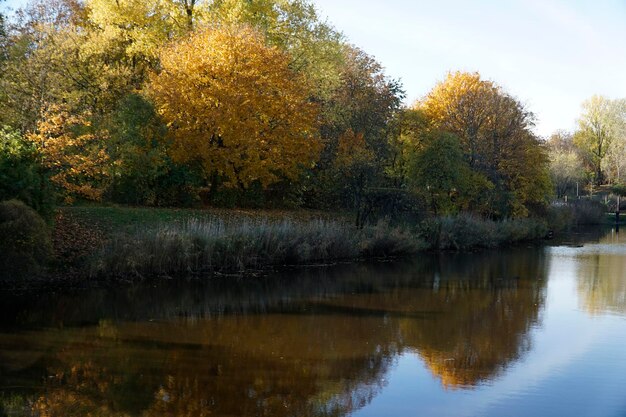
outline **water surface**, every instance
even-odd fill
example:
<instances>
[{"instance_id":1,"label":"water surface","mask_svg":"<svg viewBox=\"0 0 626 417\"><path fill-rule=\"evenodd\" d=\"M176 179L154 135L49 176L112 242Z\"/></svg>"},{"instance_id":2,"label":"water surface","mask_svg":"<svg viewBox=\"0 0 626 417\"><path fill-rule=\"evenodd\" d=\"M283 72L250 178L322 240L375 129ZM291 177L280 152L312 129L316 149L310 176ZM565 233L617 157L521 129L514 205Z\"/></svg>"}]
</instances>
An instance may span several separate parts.
<instances>
[{"instance_id":1,"label":"water surface","mask_svg":"<svg viewBox=\"0 0 626 417\"><path fill-rule=\"evenodd\" d=\"M80 416L482 416L626 416L626 236L611 232L600 238L579 238L576 244L511 249L470 254L425 255L409 260L284 271L270 276L242 280L231 277L207 282L145 284L113 290L95 289L55 294L0 294L0 415Z\"/></svg>"}]
</instances>

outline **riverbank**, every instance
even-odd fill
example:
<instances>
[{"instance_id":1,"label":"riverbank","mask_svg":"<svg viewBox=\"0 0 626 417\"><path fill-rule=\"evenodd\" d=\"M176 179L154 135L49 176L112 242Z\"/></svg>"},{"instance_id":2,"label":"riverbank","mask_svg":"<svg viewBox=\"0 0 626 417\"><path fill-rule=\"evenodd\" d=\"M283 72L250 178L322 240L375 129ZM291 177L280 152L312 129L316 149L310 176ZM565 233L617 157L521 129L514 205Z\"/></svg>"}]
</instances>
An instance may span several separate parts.
<instances>
[{"instance_id":1,"label":"riverbank","mask_svg":"<svg viewBox=\"0 0 626 417\"><path fill-rule=\"evenodd\" d=\"M58 208L52 227L53 256L49 266L44 273L13 284L21 285L25 282L36 284L86 285L103 281L200 276L204 277L214 274L250 275L286 266L325 265L369 259L390 259L431 251L471 251L516 245L522 242L538 242L550 235L551 228L546 220L524 219L493 221L466 214L427 219L417 224L390 225L387 221L361 228L353 227L350 214L300 210L289 211L281 210L182 209L87 206Z\"/></svg>"},{"instance_id":2,"label":"riverbank","mask_svg":"<svg viewBox=\"0 0 626 417\"><path fill-rule=\"evenodd\" d=\"M83 272L96 279L142 279L150 277L205 276L213 273L230 274L243 274L284 266L332 264L338 262L378 258L395 258L427 251L486 249L516 244L523 241L536 241L545 237L549 229L544 221L532 219L511 220L496 222L466 215L430 219L415 225L391 225L386 222L360 228L354 227L348 214L313 211L194 210L104 207L61 208L58 217L77 226L64 239L56 239L55 246L71 248L73 242L91 247L57 254L57 258L66 259L76 265L82 265ZM91 235L98 244L89 239L81 240L75 230L93 228ZM63 223L57 222L56 236L62 236Z\"/></svg>"}]
</instances>

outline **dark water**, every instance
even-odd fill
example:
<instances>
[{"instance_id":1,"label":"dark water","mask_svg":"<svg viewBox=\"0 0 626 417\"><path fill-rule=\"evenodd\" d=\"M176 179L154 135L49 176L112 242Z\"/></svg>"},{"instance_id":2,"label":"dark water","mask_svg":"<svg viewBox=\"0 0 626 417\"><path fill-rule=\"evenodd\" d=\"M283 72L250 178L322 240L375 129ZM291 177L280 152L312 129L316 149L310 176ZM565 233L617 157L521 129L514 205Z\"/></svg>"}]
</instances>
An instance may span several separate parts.
<instances>
[{"instance_id":1,"label":"dark water","mask_svg":"<svg viewBox=\"0 0 626 417\"><path fill-rule=\"evenodd\" d=\"M600 238L588 238L583 247L564 246L420 257L403 262L350 265L285 272L269 277L237 281L232 278L205 283L144 285L116 290L92 290L61 294L0 294L0 415L81 416L396 416L626 416L626 235L612 232Z\"/></svg>"}]
</instances>

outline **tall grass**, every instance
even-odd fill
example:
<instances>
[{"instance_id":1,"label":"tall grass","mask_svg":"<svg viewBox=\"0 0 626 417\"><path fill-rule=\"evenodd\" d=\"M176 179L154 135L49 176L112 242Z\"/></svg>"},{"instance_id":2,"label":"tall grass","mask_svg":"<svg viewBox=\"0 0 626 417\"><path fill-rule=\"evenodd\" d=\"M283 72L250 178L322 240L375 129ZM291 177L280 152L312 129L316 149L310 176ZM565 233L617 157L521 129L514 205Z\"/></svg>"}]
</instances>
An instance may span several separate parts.
<instances>
[{"instance_id":1,"label":"tall grass","mask_svg":"<svg viewBox=\"0 0 626 417\"><path fill-rule=\"evenodd\" d=\"M577 226L588 225L596 225L606 223L607 206L602 203L597 201L580 199L573 201L568 204L554 205L550 207L547 217L550 228L556 231L563 231Z\"/></svg>"},{"instance_id":2,"label":"tall grass","mask_svg":"<svg viewBox=\"0 0 626 417\"><path fill-rule=\"evenodd\" d=\"M470 214L461 214L453 217L442 217L425 220L420 227L420 236L432 250L464 250L476 248L492 248L524 241L537 240L545 237L548 231L546 222L535 219L512 219L498 222L474 216Z\"/></svg>"},{"instance_id":3,"label":"tall grass","mask_svg":"<svg viewBox=\"0 0 626 417\"><path fill-rule=\"evenodd\" d=\"M96 258L93 268L94 274L132 277L191 274L211 272L238 272L260 269L274 265L297 265L323 263L367 257L398 256L417 252L423 248L415 234L398 229L391 228L385 224L359 230L344 223L320 220L297 222L286 220L278 222L244 220L240 223L227 225L223 221L191 219L181 224L165 224L146 230L120 236L110 242Z\"/></svg>"}]
</instances>

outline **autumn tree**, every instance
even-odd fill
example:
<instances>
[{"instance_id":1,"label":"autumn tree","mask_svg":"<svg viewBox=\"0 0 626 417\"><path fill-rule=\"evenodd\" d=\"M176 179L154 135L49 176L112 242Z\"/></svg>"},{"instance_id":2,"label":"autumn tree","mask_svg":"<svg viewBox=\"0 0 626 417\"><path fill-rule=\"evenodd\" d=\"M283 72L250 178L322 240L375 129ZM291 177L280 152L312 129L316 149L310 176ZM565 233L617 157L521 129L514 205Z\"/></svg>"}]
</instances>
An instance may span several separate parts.
<instances>
[{"instance_id":1,"label":"autumn tree","mask_svg":"<svg viewBox=\"0 0 626 417\"><path fill-rule=\"evenodd\" d=\"M325 124L322 132L329 149L334 149L332 142L334 137L339 138L346 132L350 130L358 134L362 134L367 144L372 150L380 165L384 165L385 159L389 157L388 130L395 114L399 111L404 92L399 81L390 78L385 74L383 66L369 55L357 47L347 45L343 47L345 62L342 66L340 75L341 83L324 107Z\"/></svg>"},{"instance_id":2,"label":"autumn tree","mask_svg":"<svg viewBox=\"0 0 626 417\"><path fill-rule=\"evenodd\" d=\"M343 50L345 43L342 34L319 17L315 7L309 0L212 0L209 6L209 21L233 25L250 25L263 34L270 45L275 46L289 55L289 67L294 71L304 74L310 80L313 94L319 102L326 100L341 83L340 77L341 67L345 59Z\"/></svg>"},{"instance_id":3,"label":"autumn tree","mask_svg":"<svg viewBox=\"0 0 626 417\"><path fill-rule=\"evenodd\" d=\"M422 110L431 121L432 128L452 133L459 138L466 159L472 170L485 176L493 185L491 216L497 217L514 216L525 216L529 214L529 208L545 205L551 188L547 168L548 161L546 152L532 132L533 116L516 100L495 83L482 79L478 73L467 73L457 72L448 74L447 78L436 86L417 107Z\"/></svg>"},{"instance_id":4,"label":"autumn tree","mask_svg":"<svg viewBox=\"0 0 626 417\"><path fill-rule=\"evenodd\" d=\"M73 115L61 106L52 105L42 116L37 126L37 130L29 133L27 137L36 147L41 159L41 165L47 169L51 175L50 180L63 191L66 202L71 202L78 198L82 198L90 200L100 200L104 191L108 174L107 165L108 157L104 149L103 138L90 131L90 123L87 115Z\"/></svg>"},{"instance_id":5,"label":"autumn tree","mask_svg":"<svg viewBox=\"0 0 626 417\"><path fill-rule=\"evenodd\" d=\"M103 51L122 48L124 55L136 66L144 66L153 67L158 61L159 49L169 41L187 33L193 29L195 23L205 17L208 10L208 1L200 0L86 0L86 6L89 14L88 19L94 29L91 33L90 43L95 50Z\"/></svg>"},{"instance_id":6,"label":"autumn tree","mask_svg":"<svg viewBox=\"0 0 626 417\"><path fill-rule=\"evenodd\" d=\"M308 101L307 81L289 68L289 57L278 49L267 45L262 35L248 26L229 26L223 25L198 31L187 38L164 49L160 54L161 70L150 78L149 93L156 104L157 111L166 121L172 140L171 154L179 161L200 163L213 188L222 180L224 186L245 188L255 182L268 186L283 177L296 178L302 167L311 166L316 160L320 147L317 138L317 107Z\"/></svg>"}]
</instances>

